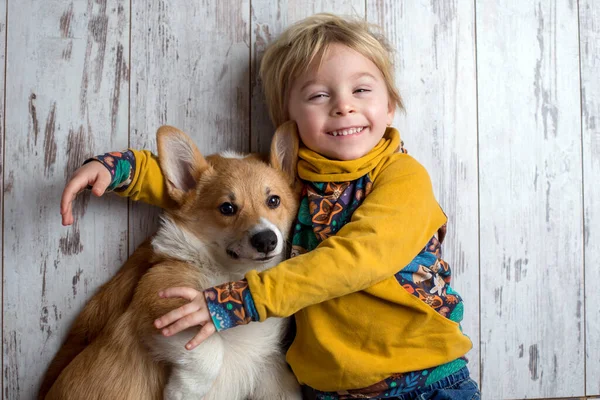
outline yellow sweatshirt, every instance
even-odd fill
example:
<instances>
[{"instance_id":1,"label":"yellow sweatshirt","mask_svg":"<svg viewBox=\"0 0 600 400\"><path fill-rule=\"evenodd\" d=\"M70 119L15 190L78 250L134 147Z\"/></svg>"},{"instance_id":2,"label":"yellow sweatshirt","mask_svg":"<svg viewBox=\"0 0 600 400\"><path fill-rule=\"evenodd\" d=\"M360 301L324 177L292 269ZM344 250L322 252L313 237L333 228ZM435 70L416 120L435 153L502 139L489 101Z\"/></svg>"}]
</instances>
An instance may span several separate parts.
<instances>
[{"instance_id":1,"label":"yellow sweatshirt","mask_svg":"<svg viewBox=\"0 0 600 400\"><path fill-rule=\"evenodd\" d=\"M446 221L446 217L435 199L428 172L409 155L396 152L400 145L400 138L396 130L389 128L384 137L372 151L360 159L349 161L331 161L304 147L299 154L298 173L301 180L313 182L331 182L352 181L368 174L373 186L370 193L352 215L351 219L337 234L322 241L316 249L283 262L271 269L261 272L252 271L245 275L260 322L269 317L287 317L295 314L297 329L296 337L287 354L287 360L300 382L322 391L336 391L367 387L394 374L420 370L448 363L466 354L472 347L471 341L461 332L459 324L441 315L423 300L403 287L395 275L411 262ZM129 188L121 194L165 207L164 178L156 169L156 160L147 153L136 152L136 173Z\"/></svg>"},{"instance_id":2,"label":"yellow sweatshirt","mask_svg":"<svg viewBox=\"0 0 600 400\"><path fill-rule=\"evenodd\" d=\"M129 149L133 154L135 158L135 165L131 166L133 170L133 175L130 183L125 190L115 191L115 193L121 196L130 198L135 201L140 201L163 208L170 208L176 205L170 198L167 193L164 177L156 156L147 150L140 150ZM114 180L114 174L111 172Z\"/></svg>"}]
</instances>

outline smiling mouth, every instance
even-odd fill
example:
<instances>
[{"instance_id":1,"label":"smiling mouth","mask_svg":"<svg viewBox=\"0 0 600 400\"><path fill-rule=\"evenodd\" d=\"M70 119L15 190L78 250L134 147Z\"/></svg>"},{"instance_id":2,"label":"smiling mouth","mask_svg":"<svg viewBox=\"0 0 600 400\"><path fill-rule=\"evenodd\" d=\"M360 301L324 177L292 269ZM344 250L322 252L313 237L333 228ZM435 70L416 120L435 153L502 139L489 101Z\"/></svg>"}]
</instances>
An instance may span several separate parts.
<instances>
[{"instance_id":1,"label":"smiling mouth","mask_svg":"<svg viewBox=\"0 0 600 400\"><path fill-rule=\"evenodd\" d=\"M327 134L335 137L336 136L349 136L354 135L363 131L363 130L367 127L364 126L360 127L356 127L338 130L327 132Z\"/></svg>"}]
</instances>

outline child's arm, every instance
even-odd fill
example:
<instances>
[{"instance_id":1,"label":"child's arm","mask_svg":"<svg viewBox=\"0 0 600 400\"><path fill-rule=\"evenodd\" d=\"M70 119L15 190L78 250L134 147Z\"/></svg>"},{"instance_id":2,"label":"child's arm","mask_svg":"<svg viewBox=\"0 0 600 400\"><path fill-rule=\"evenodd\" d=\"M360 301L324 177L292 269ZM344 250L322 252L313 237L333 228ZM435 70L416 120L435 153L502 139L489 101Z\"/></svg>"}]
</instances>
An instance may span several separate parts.
<instances>
[{"instance_id":1,"label":"child's arm","mask_svg":"<svg viewBox=\"0 0 600 400\"><path fill-rule=\"evenodd\" d=\"M169 208L175 206L168 196L165 189L164 178L157 159L152 153L146 150L141 151L131 150L123 152L112 152L89 159L83 166L78 169L65 187L61 201L61 212L63 225L73 224L72 203L78 194L87 187L91 186L93 195L100 196L106 191L113 191L120 196L129 197L135 201L141 201L164 208Z\"/></svg>"},{"instance_id":2,"label":"child's arm","mask_svg":"<svg viewBox=\"0 0 600 400\"><path fill-rule=\"evenodd\" d=\"M366 289L392 276L411 262L446 221L446 217L436 200L428 173L415 159L403 154L396 154L373 172L373 189L353 214L351 220L337 234L326 239L314 250L283 262L275 267L260 273L253 271L246 274L250 295L260 322L268 317L286 317L308 306ZM211 313L214 308L208 295L209 290L205 291ZM218 310L223 313L223 305L219 304Z\"/></svg>"},{"instance_id":3,"label":"child's arm","mask_svg":"<svg viewBox=\"0 0 600 400\"><path fill-rule=\"evenodd\" d=\"M254 321L262 321L269 317L287 317L301 309L324 301L366 289L392 276L411 262L435 233L446 221L446 217L435 199L429 176L425 169L409 156L394 156L392 161L377 171L372 193L367 196L350 221L337 234L323 241L315 250L285 261L270 269L262 272L252 271L246 274L246 280L227 283L204 291L205 302L196 298L194 307L177 309L157 320L157 327L164 327L172 323L168 328L169 336L195 324L186 316L195 312L204 321L209 311L217 331ZM223 292L234 293L237 301L220 301L218 294ZM194 337L194 347L200 343Z\"/></svg>"}]
</instances>

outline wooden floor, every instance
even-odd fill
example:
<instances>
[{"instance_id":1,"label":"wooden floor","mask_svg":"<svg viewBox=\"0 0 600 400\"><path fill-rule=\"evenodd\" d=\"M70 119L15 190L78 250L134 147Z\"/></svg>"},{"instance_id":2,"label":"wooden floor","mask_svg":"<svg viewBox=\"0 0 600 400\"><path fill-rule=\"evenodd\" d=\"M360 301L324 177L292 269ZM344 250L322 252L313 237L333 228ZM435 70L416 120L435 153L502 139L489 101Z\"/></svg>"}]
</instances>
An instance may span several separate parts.
<instances>
[{"instance_id":1,"label":"wooden floor","mask_svg":"<svg viewBox=\"0 0 600 400\"><path fill-rule=\"evenodd\" d=\"M256 70L265 46L290 23L319 11L354 15L382 25L396 51L396 77L408 111L395 117L407 149L429 169L439 201L450 219L445 255L455 272L455 286L465 299L464 329L475 345L469 356L472 375L480 382L484 399L561 398L600 396L600 269L596 263L600 254L600 1L596 0L404 0L0 0L0 78L5 95L1 97L2 227L3 399L33 399L44 370L81 306L155 227L157 210L110 196L99 199L81 196L75 207L76 221L72 227L61 227L58 202L67 177L90 155L129 147L154 149L156 127L168 123L189 132L205 154L224 149L266 151L272 132Z\"/></svg>"}]
</instances>

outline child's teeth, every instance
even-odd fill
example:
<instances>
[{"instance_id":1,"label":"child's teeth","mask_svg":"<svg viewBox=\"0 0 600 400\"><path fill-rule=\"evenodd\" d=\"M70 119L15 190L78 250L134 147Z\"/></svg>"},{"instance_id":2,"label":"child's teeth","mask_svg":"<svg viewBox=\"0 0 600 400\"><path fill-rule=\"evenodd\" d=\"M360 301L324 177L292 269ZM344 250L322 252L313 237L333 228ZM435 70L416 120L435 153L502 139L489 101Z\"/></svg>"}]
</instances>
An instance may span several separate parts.
<instances>
[{"instance_id":1,"label":"child's teeth","mask_svg":"<svg viewBox=\"0 0 600 400\"><path fill-rule=\"evenodd\" d=\"M330 133L334 136L342 135L345 136L354 134L359 132L363 130L362 126L361 128L352 128L347 130L333 131Z\"/></svg>"}]
</instances>

